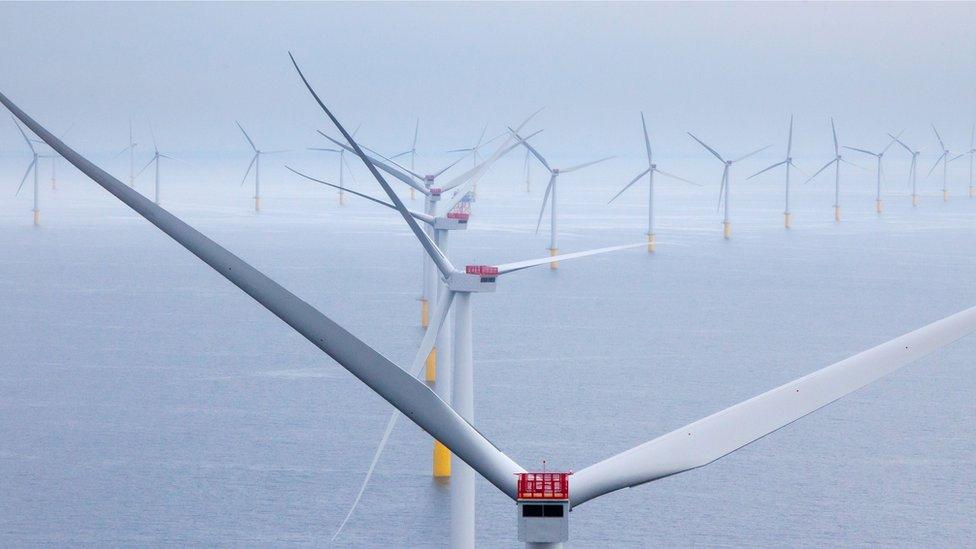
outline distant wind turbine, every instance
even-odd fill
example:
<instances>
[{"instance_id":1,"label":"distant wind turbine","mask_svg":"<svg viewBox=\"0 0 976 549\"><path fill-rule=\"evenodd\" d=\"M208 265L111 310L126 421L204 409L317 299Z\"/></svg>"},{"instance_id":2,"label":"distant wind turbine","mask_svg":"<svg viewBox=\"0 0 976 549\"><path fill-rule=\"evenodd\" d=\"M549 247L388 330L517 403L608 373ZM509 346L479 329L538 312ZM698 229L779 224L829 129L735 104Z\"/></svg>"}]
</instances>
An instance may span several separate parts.
<instances>
[{"instance_id":1,"label":"distant wind turbine","mask_svg":"<svg viewBox=\"0 0 976 549\"><path fill-rule=\"evenodd\" d=\"M158 205L160 202L160 164L159 162L161 158L169 159L173 159L173 157L162 153L159 150L152 126L150 123L150 129L153 141L154 150L154 154L152 158L136 175L136 178L143 173L150 165L154 165L154 203Z\"/></svg>"},{"instance_id":2,"label":"distant wind turbine","mask_svg":"<svg viewBox=\"0 0 976 549\"><path fill-rule=\"evenodd\" d=\"M410 154L410 171L412 172L416 171L415 166L416 148L419 132L419 117L418 117L415 124L415 130L412 143L411 148L403 152L391 156L386 159L391 160ZM412 186L410 189L410 199L415 200L415 190Z\"/></svg>"},{"instance_id":3,"label":"distant wind turbine","mask_svg":"<svg viewBox=\"0 0 976 549\"><path fill-rule=\"evenodd\" d=\"M553 168L541 154L527 141L523 141L523 145L550 173L550 179L545 191L543 200L537 222L536 233L538 233L548 202L550 206L550 241L548 249L551 257L559 256L557 237L558 218L557 201L558 179L560 174L570 173L605 161L615 157L610 156L565 168ZM558 269L558 261L550 261L550 269Z\"/></svg>"},{"instance_id":4,"label":"distant wind turbine","mask_svg":"<svg viewBox=\"0 0 976 549\"><path fill-rule=\"evenodd\" d=\"M943 166L943 181L942 192L944 202L948 201L947 174L947 166L949 162L958 159L965 154L961 154L951 158L951 151L945 146L944 142L933 123L932 128L938 140L942 153L938 158L926 176L926 180L930 176L939 164L941 162Z\"/></svg>"},{"instance_id":5,"label":"distant wind turbine","mask_svg":"<svg viewBox=\"0 0 976 549\"><path fill-rule=\"evenodd\" d=\"M719 194L718 208L724 204L723 236L727 240L731 238L730 201L731 172L733 165L754 155L772 146L768 145L732 160L727 160L723 157L714 149L692 134L688 132L689 137L690 136L723 163L724 167Z\"/></svg>"},{"instance_id":6,"label":"distant wind turbine","mask_svg":"<svg viewBox=\"0 0 976 549\"><path fill-rule=\"evenodd\" d=\"M970 150L964 153L969 156L969 196L972 197L976 196L976 182L974 182L974 156L976 156L976 125L973 125L971 132Z\"/></svg>"},{"instance_id":7,"label":"distant wind turbine","mask_svg":"<svg viewBox=\"0 0 976 549\"><path fill-rule=\"evenodd\" d=\"M32 154L32 160L24 174L16 192L14 196L18 196L24 185L29 175L33 172L33 225L39 225L39 205L38 164L40 156L34 146L33 142L26 134L15 118L14 121L15 125L27 144Z\"/></svg>"},{"instance_id":8,"label":"distant wind turbine","mask_svg":"<svg viewBox=\"0 0 976 549\"><path fill-rule=\"evenodd\" d=\"M290 151L287 150L279 150L263 151L258 149L253 141L239 122L235 122L241 131L248 143L254 151L254 155L242 180L242 187L252 168L254 168L254 208L255 212L260 212L260 160L262 155L278 154Z\"/></svg>"},{"instance_id":9,"label":"distant wind turbine","mask_svg":"<svg viewBox=\"0 0 976 549\"><path fill-rule=\"evenodd\" d=\"M835 221L839 222L841 219L841 214L839 198L840 198L840 164L845 163L859 168L861 167L845 159L841 153L836 130L833 118L831 116L830 121L831 125L835 157L827 163L805 181L808 183L829 167L835 164L835 186L834 215Z\"/></svg>"},{"instance_id":10,"label":"distant wind turbine","mask_svg":"<svg viewBox=\"0 0 976 549\"><path fill-rule=\"evenodd\" d=\"M503 136L507 134L507 132L499 134L492 138L485 140L485 137L488 125L486 123L477 141L473 147L454 149L447 151L449 153L457 153L461 152L466 153L465 156L471 155L472 159L472 166L474 167L478 165L479 155L479 150L486 145L493 142ZM477 194L477 185L475 184L470 191L474 194Z\"/></svg>"},{"instance_id":11,"label":"distant wind turbine","mask_svg":"<svg viewBox=\"0 0 976 549\"><path fill-rule=\"evenodd\" d=\"M129 141L127 146L116 154L113 158L115 158L127 152L129 153L130 168L129 173L129 186L134 188L136 174L134 168L134 156L135 150L138 145L133 138L132 123L130 119L129 124Z\"/></svg>"},{"instance_id":12,"label":"distant wind turbine","mask_svg":"<svg viewBox=\"0 0 976 549\"><path fill-rule=\"evenodd\" d=\"M648 208L647 252L652 253L655 251L656 243L654 229L654 179L655 173L681 181L695 185L697 184L675 175L660 170L657 165L653 162L652 149L650 144L643 112L641 112L641 117L646 155L647 155L648 167L636 176L615 195L609 200L608 205L615 200L644 176L648 176L649 189Z\"/></svg>"},{"instance_id":13,"label":"distant wind turbine","mask_svg":"<svg viewBox=\"0 0 976 549\"><path fill-rule=\"evenodd\" d=\"M784 160L775 163L746 178L751 179L765 172L781 166L785 166L785 197L784 220L784 225L787 230L791 228L792 217L790 209L790 167L800 170L793 161L791 154L792 146L793 122L792 114L790 118L786 156Z\"/></svg>"},{"instance_id":14,"label":"distant wind turbine","mask_svg":"<svg viewBox=\"0 0 976 549\"><path fill-rule=\"evenodd\" d=\"M344 180L344 173L347 169L350 175L355 183L355 177L354 173L349 166L345 158L345 148L309 147L308 150L337 153L338 155L339 172L338 183L338 198L340 206L345 205L345 195L346 190ZM351 135L355 136L358 132L360 128L358 125Z\"/></svg>"},{"instance_id":15,"label":"distant wind turbine","mask_svg":"<svg viewBox=\"0 0 976 549\"><path fill-rule=\"evenodd\" d=\"M875 152L861 148L846 146L844 148L876 157L877 162L876 167L876 213L880 215L883 211L883 203L881 195L881 190L883 174L883 158L889 149L896 141L893 139L879 152Z\"/></svg>"},{"instance_id":16,"label":"distant wind turbine","mask_svg":"<svg viewBox=\"0 0 976 549\"><path fill-rule=\"evenodd\" d=\"M913 207L917 207L918 203L917 184L917 171L918 161L921 151L912 149L899 138L889 133L888 135L896 142L904 148L911 156L911 160L909 172L909 183L911 187L911 195Z\"/></svg>"}]
</instances>

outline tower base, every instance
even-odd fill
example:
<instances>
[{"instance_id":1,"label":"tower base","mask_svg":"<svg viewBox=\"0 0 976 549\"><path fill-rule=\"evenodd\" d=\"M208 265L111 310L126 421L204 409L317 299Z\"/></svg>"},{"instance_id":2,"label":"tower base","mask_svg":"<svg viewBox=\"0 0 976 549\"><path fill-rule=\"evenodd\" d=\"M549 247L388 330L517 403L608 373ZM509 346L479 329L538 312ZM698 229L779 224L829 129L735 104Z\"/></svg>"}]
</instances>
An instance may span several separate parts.
<instances>
[{"instance_id":1,"label":"tower base","mask_svg":"<svg viewBox=\"0 0 976 549\"><path fill-rule=\"evenodd\" d=\"M429 304L427 299L421 297L421 326L426 329L429 325Z\"/></svg>"},{"instance_id":2,"label":"tower base","mask_svg":"<svg viewBox=\"0 0 976 549\"><path fill-rule=\"evenodd\" d=\"M550 256L551 257L558 255L558 248L549 248ZM550 270L554 270L558 269L558 261L551 261L550 264Z\"/></svg>"},{"instance_id":3,"label":"tower base","mask_svg":"<svg viewBox=\"0 0 976 549\"><path fill-rule=\"evenodd\" d=\"M652 233L647 233L647 249L648 253L654 253L656 248L656 236Z\"/></svg>"},{"instance_id":4,"label":"tower base","mask_svg":"<svg viewBox=\"0 0 976 549\"><path fill-rule=\"evenodd\" d=\"M913 207L917 207L918 205L918 196L916 195L912 195L912 203Z\"/></svg>"},{"instance_id":5,"label":"tower base","mask_svg":"<svg viewBox=\"0 0 976 549\"><path fill-rule=\"evenodd\" d=\"M969 197L976 197L976 187L972 186L970 186L969 189Z\"/></svg>"},{"instance_id":6,"label":"tower base","mask_svg":"<svg viewBox=\"0 0 976 549\"><path fill-rule=\"evenodd\" d=\"M33 224L35 225L39 225L39 210L33 210Z\"/></svg>"},{"instance_id":7,"label":"tower base","mask_svg":"<svg viewBox=\"0 0 976 549\"><path fill-rule=\"evenodd\" d=\"M834 216L835 222L840 222L841 220L840 206L834 206Z\"/></svg>"},{"instance_id":8,"label":"tower base","mask_svg":"<svg viewBox=\"0 0 976 549\"><path fill-rule=\"evenodd\" d=\"M260 197L255 197L254 200L254 211L256 212L260 212Z\"/></svg>"},{"instance_id":9,"label":"tower base","mask_svg":"<svg viewBox=\"0 0 976 549\"><path fill-rule=\"evenodd\" d=\"M345 201L346 201L344 192L340 190L339 192L338 199L339 205L341 206L345 205Z\"/></svg>"},{"instance_id":10,"label":"tower base","mask_svg":"<svg viewBox=\"0 0 976 549\"><path fill-rule=\"evenodd\" d=\"M415 191L412 186L410 190L410 199L413 200L415 199Z\"/></svg>"},{"instance_id":11,"label":"tower base","mask_svg":"<svg viewBox=\"0 0 976 549\"><path fill-rule=\"evenodd\" d=\"M435 345L432 349L426 359L425 366L425 381L429 383L436 383L437 359L437 349Z\"/></svg>"},{"instance_id":12,"label":"tower base","mask_svg":"<svg viewBox=\"0 0 976 549\"><path fill-rule=\"evenodd\" d=\"M786 229L790 229L792 224L792 216L791 212L784 212L784 226Z\"/></svg>"},{"instance_id":13,"label":"tower base","mask_svg":"<svg viewBox=\"0 0 976 549\"><path fill-rule=\"evenodd\" d=\"M943 201L946 202L948 201L949 194L947 190L943 190L942 195L943 193Z\"/></svg>"},{"instance_id":14,"label":"tower base","mask_svg":"<svg viewBox=\"0 0 976 549\"><path fill-rule=\"evenodd\" d=\"M432 473L434 477L439 478L451 477L451 454L447 447L438 441L434 439L433 454L433 460Z\"/></svg>"},{"instance_id":15,"label":"tower base","mask_svg":"<svg viewBox=\"0 0 976 549\"><path fill-rule=\"evenodd\" d=\"M731 229L731 222L729 221L724 221L723 224L723 235L724 239L730 239L732 230Z\"/></svg>"},{"instance_id":16,"label":"tower base","mask_svg":"<svg viewBox=\"0 0 976 549\"><path fill-rule=\"evenodd\" d=\"M877 199L876 202L876 213L878 214L882 214L883 212L883 202L881 199Z\"/></svg>"}]
</instances>

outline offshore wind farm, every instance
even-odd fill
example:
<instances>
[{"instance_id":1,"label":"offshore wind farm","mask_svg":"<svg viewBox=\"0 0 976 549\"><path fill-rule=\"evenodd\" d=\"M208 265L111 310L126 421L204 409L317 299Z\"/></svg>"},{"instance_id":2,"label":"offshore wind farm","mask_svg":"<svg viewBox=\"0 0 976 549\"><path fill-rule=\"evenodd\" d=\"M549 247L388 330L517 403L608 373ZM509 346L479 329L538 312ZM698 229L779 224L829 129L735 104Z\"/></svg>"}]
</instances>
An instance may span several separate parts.
<instances>
[{"instance_id":1,"label":"offshore wind farm","mask_svg":"<svg viewBox=\"0 0 976 549\"><path fill-rule=\"evenodd\" d=\"M759 75L753 88L720 104L683 98L707 72L674 75L675 94L635 86L615 67L601 67L617 100L595 101L583 77L579 87L489 86L491 97L464 76L471 58L462 51L443 54L444 74L422 86L384 78L386 52L415 73L445 37L424 39L419 51L395 52L338 29L323 47L316 16L328 15L352 30L431 13L431 5L367 5L249 6L238 18L244 29L270 19L282 24L238 53L229 54L212 39L224 35L221 6L145 6L165 23L152 32L183 37L198 51L229 58L213 75L174 42L171 62L153 65L179 97L145 96L135 81L108 91L97 54L70 59L72 89L46 86L71 54L46 50L23 70L7 59L0 101L14 118L0 134L0 221L3 231L0 301L4 304L0 388L0 543L7 545L302 545L354 547L855 546L968 546L976 537L976 452L973 361L976 345L973 169L974 107L934 101L916 109L932 88L897 71L901 89L891 93L873 39L898 50L891 33L929 14L918 6L900 6L880 22L859 6L776 6L762 15L746 4L716 7L736 19L761 18L750 31L777 36L779 23L795 30L839 13L861 24L835 32L870 35L853 53L879 87L836 85L827 100ZM621 31L657 14L683 23L668 32L694 39L704 6L555 6L556 19ZM531 22L557 41L559 24L541 24L542 8L529 7L514 29L501 22L513 6L448 6L445 17L480 42L515 35ZM76 33L79 21L144 16L133 6L5 6L11 17L63 18L63 44L99 50L111 44ZM581 67L606 55L604 45L630 43L624 32L599 32L573 47ZM718 58L747 54L772 67L779 61L732 30L730 45L705 41ZM478 58L489 75L505 80L502 48ZM253 59L249 85L235 85L239 59ZM787 49L816 60L812 43L797 39ZM932 6L941 21L972 6ZM555 65L542 73L560 83L565 71ZM958 88L976 90L970 77L959 77Z\"/></svg>"}]
</instances>

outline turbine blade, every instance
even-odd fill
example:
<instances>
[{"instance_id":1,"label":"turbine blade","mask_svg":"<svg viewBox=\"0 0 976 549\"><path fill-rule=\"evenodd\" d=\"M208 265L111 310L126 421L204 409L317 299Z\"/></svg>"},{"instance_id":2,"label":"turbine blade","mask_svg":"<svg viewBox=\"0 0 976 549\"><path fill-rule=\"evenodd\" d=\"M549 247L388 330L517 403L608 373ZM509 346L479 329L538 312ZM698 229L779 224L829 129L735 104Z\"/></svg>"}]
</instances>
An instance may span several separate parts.
<instances>
[{"instance_id":1,"label":"turbine blade","mask_svg":"<svg viewBox=\"0 0 976 549\"><path fill-rule=\"evenodd\" d=\"M575 171L615 158L614 156L609 156L600 159L588 162L560 170L560 173L567 173Z\"/></svg>"},{"instance_id":2,"label":"turbine blade","mask_svg":"<svg viewBox=\"0 0 976 549\"><path fill-rule=\"evenodd\" d=\"M416 150L416 146L418 138L419 130L419 117L416 119L415 130L412 143L411 152L415 152Z\"/></svg>"},{"instance_id":3,"label":"turbine blade","mask_svg":"<svg viewBox=\"0 0 976 549\"><path fill-rule=\"evenodd\" d=\"M156 226L310 341L433 437L445 444L453 453L513 500L516 495L515 473L525 470L502 452L427 387L326 316L247 263L164 209L130 188L68 147L27 115L1 93L0 102L63 157L82 172Z\"/></svg>"},{"instance_id":4,"label":"turbine blade","mask_svg":"<svg viewBox=\"0 0 976 549\"><path fill-rule=\"evenodd\" d=\"M242 188L246 181L249 174L252 168L257 161L259 154L255 153L242 179L241 184Z\"/></svg>"},{"instance_id":5,"label":"turbine blade","mask_svg":"<svg viewBox=\"0 0 976 549\"><path fill-rule=\"evenodd\" d=\"M840 146L838 140L834 120L832 117L830 119L832 131L833 140L835 151L835 156L840 156L839 150Z\"/></svg>"},{"instance_id":6,"label":"turbine blade","mask_svg":"<svg viewBox=\"0 0 976 549\"><path fill-rule=\"evenodd\" d=\"M135 177L138 178L151 164L157 160L158 159L154 156L153 158L136 173Z\"/></svg>"},{"instance_id":7,"label":"turbine blade","mask_svg":"<svg viewBox=\"0 0 976 549\"><path fill-rule=\"evenodd\" d=\"M498 265L498 276L536 266L548 264L554 261L562 261L595 255L610 252L639 247L647 247L647 242L608 247L584 251L545 257L529 260Z\"/></svg>"},{"instance_id":8,"label":"turbine blade","mask_svg":"<svg viewBox=\"0 0 976 549\"><path fill-rule=\"evenodd\" d=\"M701 145L714 155L718 159L722 162L725 163L724 159L719 153L709 146L702 141L690 132L687 132L689 136L690 136Z\"/></svg>"},{"instance_id":9,"label":"turbine blade","mask_svg":"<svg viewBox=\"0 0 976 549\"><path fill-rule=\"evenodd\" d=\"M790 118L789 129L788 143L787 154L788 159L791 155L792 142L793 128L793 114Z\"/></svg>"},{"instance_id":10,"label":"turbine blade","mask_svg":"<svg viewBox=\"0 0 976 549\"><path fill-rule=\"evenodd\" d=\"M814 372L576 472L572 478L571 505L575 507L593 498L622 488L634 486L707 465L927 355L952 343L976 330L976 306L955 314Z\"/></svg>"},{"instance_id":11,"label":"turbine blade","mask_svg":"<svg viewBox=\"0 0 976 549\"><path fill-rule=\"evenodd\" d=\"M369 170L388 196L434 263L445 279L457 271L450 261L436 245L431 238L415 221L400 199L385 180L371 160L319 97L301 71L295 59L289 51L289 57L307 89L323 111L337 128Z\"/></svg>"},{"instance_id":12,"label":"turbine blade","mask_svg":"<svg viewBox=\"0 0 976 549\"><path fill-rule=\"evenodd\" d=\"M649 166L653 164L652 157L652 151L651 146L649 140L648 133L644 116L644 112L641 112L641 118L646 152Z\"/></svg>"},{"instance_id":13,"label":"turbine blade","mask_svg":"<svg viewBox=\"0 0 976 549\"><path fill-rule=\"evenodd\" d=\"M541 154L531 145L527 142L523 140L523 146L544 166L551 172L552 168ZM519 137L517 131L511 128L508 129L517 136L515 137Z\"/></svg>"},{"instance_id":14,"label":"turbine blade","mask_svg":"<svg viewBox=\"0 0 976 549\"><path fill-rule=\"evenodd\" d=\"M932 128L939 142L941 148L944 152L946 149L944 143L939 133L934 125L935 124L932 124Z\"/></svg>"},{"instance_id":15,"label":"turbine blade","mask_svg":"<svg viewBox=\"0 0 976 549\"><path fill-rule=\"evenodd\" d=\"M295 151L292 149L278 149L280 150L275 150L261 151L260 155L261 154L263 154L268 155L286 153Z\"/></svg>"},{"instance_id":16,"label":"turbine blade","mask_svg":"<svg viewBox=\"0 0 976 549\"><path fill-rule=\"evenodd\" d=\"M863 171L868 171L868 169L864 167L850 161L844 158L839 159L846 164L850 165Z\"/></svg>"},{"instance_id":17,"label":"turbine blade","mask_svg":"<svg viewBox=\"0 0 976 549\"><path fill-rule=\"evenodd\" d=\"M379 160L374 157L369 157L370 162L392 176L398 179L402 182L410 186L425 195L429 194L428 189L419 183L410 175ZM355 154L354 149L345 144L334 139L323 132L319 131L320 135L331 141L345 150Z\"/></svg>"},{"instance_id":18,"label":"turbine blade","mask_svg":"<svg viewBox=\"0 0 976 549\"><path fill-rule=\"evenodd\" d=\"M448 170L457 164L462 160L468 156L466 155L458 158L445 167L438 171L433 174L433 176L435 179Z\"/></svg>"},{"instance_id":19,"label":"turbine blade","mask_svg":"<svg viewBox=\"0 0 976 549\"><path fill-rule=\"evenodd\" d=\"M36 167L36 159L32 159L32 160L24 174L15 194L15 197L19 195L32 169Z\"/></svg>"},{"instance_id":20,"label":"turbine blade","mask_svg":"<svg viewBox=\"0 0 976 549\"><path fill-rule=\"evenodd\" d=\"M738 162L744 160L765 150L771 147L771 144L763 147L749 153L733 160L733 162Z\"/></svg>"},{"instance_id":21,"label":"turbine blade","mask_svg":"<svg viewBox=\"0 0 976 549\"><path fill-rule=\"evenodd\" d=\"M757 172L746 178L748 180L777 167L788 163L788 160L784 160L773 164Z\"/></svg>"},{"instance_id":22,"label":"turbine blade","mask_svg":"<svg viewBox=\"0 0 976 549\"><path fill-rule=\"evenodd\" d=\"M926 180L933 173L935 169L939 164L947 156L947 152L943 152L943 154L939 156L929 171L926 176Z\"/></svg>"},{"instance_id":23,"label":"turbine blade","mask_svg":"<svg viewBox=\"0 0 976 549\"><path fill-rule=\"evenodd\" d=\"M315 147L307 147L307 150L330 152L338 153L341 151L338 149L327 148Z\"/></svg>"},{"instance_id":24,"label":"turbine blade","mask_svg":"<svg viewBox=\"0 0 976 549\"><path fill-rule=\"evenodd\" d=\"M541 225L542 218L544 214L546 207L555 178L555 175L551 175L550 180L546 188L539 215L535 232L537 234Z\"/></svg>"},{"instance_id":25,"label":"turbine blade","mask_svg":"<svg viewBox=\"0 0 976 549\"><path fill-rule=\"evenodd\" d=\"M609 205L628 189L644 176L648 174L651 170L651 168L647 168L636 176L629 182L617 193L609 200L607 204Z\"/></svg>"},{"instance_id":26,"label":"turbine blade","mask_svg":"<svg viewBox=\"0 0 976 549\"><path fill-rule=\"evenodd\" d=\"M700 187L703 186L702 184L689 180L659 169L655 168L655 171L660 174L673 179L689 184Z\"/></svg>"},{"instance_id":27,"label":"turbine blade","mask_svg":"<svg viewBox=\"0 0 976 549\"><path fill-rule=\"evenodd\" d=\"M887 135L904 148L909 154L913 154L913 150L909 147L898 137L893 136L890 132Z\"/></svg>"},{"instance_id":28,"label":"turbine blade","mask_svg":"<svg viewBox=\"0 0 976 549\"><path fill-rule=\"evenodd\" d=\"M235 122L254 151L255 153L259 152L255 145L253 141L247 133L243 128L239 122L235 121Z\"/></svg>"},{"instance_id":29,"label":"turbine blade","mask_svg":"<svg viewBox=\"0 0 976 549\"><path fill-rule=\"evenodd\" d=\"M829 167L836 162L838 162L837 157L827 163L806 180L804 183L808 183L818 176L821 173Z\"/></svg>"},{"instance_id":30,"label":"turbine blade","mask_svg":"<svg viewBox=\"0 0 976 549\"><path fill-rule=\"evenodd\" d=\"M391 209L396 210L396 206L390 203L366 194L355 191L311 176L294 169L286 165L285 168L303 178L358 196ZM410 213L414 218L431 225L435 222L433 217L423 213L417 212L411 210Z\"/></svg>"},{"instance_id":31,"label":"turbine blade","mask_svg":"<svg viewBox=\"0 0 976 549\"><path fill-rule=\"evenodd\" d=\"M112 156L112 160L117 158L132 148L133 148L133 145L129 145Z\"/></svg>"},{"instance_id":32,"label":"turbine blade","mask_svg":"<svg viewBox=\"0 0 976 549\"><path fill-rule=\"evenodd\" d=\"M877 157L879 154L868 150L847 146L843 146L843 148L859 152L873 156Z\"/></svg>"},{"instance_id":33,"label":"turbine blade","mask_svg":"<svg viewBox=\"0 0 976 549\"><path fill-rule=\"evenodd\" d=\"M17 121L17 120L12 117L13 121L14 121L15 125L25 141L32 152L36 154L36 150L34 148L33 144L26 134L23 129Z\"/></svg>"}]
</instances>

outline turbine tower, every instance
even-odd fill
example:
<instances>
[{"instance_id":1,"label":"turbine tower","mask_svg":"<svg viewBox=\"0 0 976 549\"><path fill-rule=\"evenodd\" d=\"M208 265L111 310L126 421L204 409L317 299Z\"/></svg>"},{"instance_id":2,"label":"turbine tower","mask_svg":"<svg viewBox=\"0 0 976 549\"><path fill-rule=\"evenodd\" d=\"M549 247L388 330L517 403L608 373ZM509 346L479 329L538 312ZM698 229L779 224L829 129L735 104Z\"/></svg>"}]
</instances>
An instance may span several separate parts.
<instances>
[{"instance_id":1,"label":"turbine tower","mask_svg":"<svg viewBox=\"0 0 976 549\"><path fill-rule=\"evenodd\" d=\"M160 158L173 159L173 157L166 154L160 153L151 123L150 125L150 129L153 141L154 150L154 154L152 158L136 175L136 178L143 173L150 165L154 165L154 203L158 205L160 201Z\"/></svg>"},{"instance_id":2,"label":"turbine tower","mask_svg":"<svg viewBox=\"0 0 976 549\"><path fill-rule=\"evenodd\" d=\"M643 112L641 112L641 117L645 148L648 163L648 167L637 175L616 194L608 202L609 205L644 176L648 176L649 191L648 202L648 229L646 234L647 240L647 249L648 253L654 253L656 245L654 229L654 179L655 173L697 186L697 184L675 175L660 170L657 165L653 162L652 149L650 144Z\"/></svg>"},{"instance_id":3,"label":"turbine tower","mask_svg":"<svg viewBox=\"0 0 976 549\"><path fill-rule=\"evenodd\" d=\"M959 155L953 158L950 158L951 152L945 145L939 133L933 123L932 128L938 140L942 154L939 156L926 176L926 180L931 175L940 162L943 164L943 178L942 193L944 202L948 202L947 173L947 166L949 162L957 159L964 155Z\"/></svg>"},{"instance_id":4,"label":"turbine tower","mask_svg":"<svg viewBox=\"0 0 976 549\"><path fill-rule=\"evenodd\" d=\"M29 175L33 172L33 223L35 226L39 225L39 184L38 165L40 156L34 146L33 142L26 134L16 119L14 121L15 125L25 141L31 152L32 156L32 160L24 174L16 192L14 196L18 196L24 185Z\"/></svg>"},{"instance_id":5,"label":"turbine tower","mask_svg":"<svg viewBox=\"0 0 976 549\"><path fill-rule=\"evenodd\" d=\"M523 142L523 146L550 172L550 178L545 191L537 222L536 233L537 235L548 203L550 207L550 239L548 249L550 256L554 258L559 255L557 236L558 219L557 210L558 179L561 174L570 173L605 161L615 157L610 156L565 168L553 168L541 154L531 145L527 142ZM550 269L558 269L558 260L554 259L550 263Z\"/></svg>"},{"instance_id":6,"label":"turbine tower","mask_svg":"<svg viewBox=\"0 0 976 549\"><path fill-rule=\"evenodd\" d=\"M0 102L70 163L265 307L436 439L443 441L456 457L516 502L519 539L529 547L561 547L569 538L569 510L605 494L701 468L877 380L976 331L976 307L966 309L819 370L572 473L537 473L526 470L423 384L328 317L238 257L163 208L159 207L75 152L0 93ZM379 182L382 177L331 113L327 112ZM457 273L458 279L473 285L487 284L484 274ZM414 224L410 227L428 251L438 257L437 251ZM400 212L410 221L401 201L381 182ZM456 309L463 327L470 310ZM471 547L468 539L459 545L452 538L452 547Z\"/></svg>"},{"instance_id":7,"label":"turbine tower","mask_svg":"<svg viewBox=\"0 0 976 549\"><path fill-rule=\"evenodd\" d=\"M729 201L731 181L731 171L734 164L746 159L770 147L770 144L733 160L726 160L714 149L689 132L687 133L690 136L707 150L721 162L724 164L723 173L719 193L718 207L721 208L724 202L723 237L728 241L731 237L730 201Z\"/></svg>"},{"instance_id":8,"label":"turbine tower","mask_svg":"<svg viewBox=\"0 0 976 549\"><path fill-rule=\"evenodd\" d=\"M800 170L795 164L791 155L792 145L793 123L793 117L791 114L789 125L788 140L785 159L775 163L755 173L747 178L747 180L751 179L765 172L781 166L785 166L785 196L784 219L784 227L790 230L792 222L792 215L790 209L790 167Z\"/></svg>"},{"instance_id":9,"label":"turbine tower","mask_svg":"<svg viewBox=\"0 0 976 549\"><path fill-rule=\"evenodd\" d=\"M839 144L836 129L832 116L830 120L831 125L835 157L822 167L809 178L805 181L808 183L833 164L835 167L835 195L833 210L834 208L834 218L837 223L841 220L840 197L840 164L845 163L859 168L861 167L843 158Z\"/></svg>"},{"instance_id":10,"label":"turbine tower","mask_svg":"<svg viewBox=\"0 0 976 549\"><path fill-rule=\"evenodd\" d=\"M279 150L263 151L258 149L253 141L239 122L235 122L254 152L252 159L242 179L241 185L243 186L253 166L254 170L254 212L260 212L260 161L262 155L281 154L279 153L290 152L287 150Z\"/></svg>"},{"instance_id":11,"label":"turbine tower","mask_svg":"<svg viewBox=\"0 0 976 549\"><path fill-rule=\"evenodd\" d=\"M135 165L134 156L135 150L138 145L134 140L131 119L129 122L129 141L127 146L116 154L113 159L127 152L129 153L129 186L134 188L136 174L134 169Z\"/></svg>"},{"instance_id":12,"label":"turbine tower","mask_svg":"<svg viewBox=\"0 0 976 549\"><path fill-rule=\"evenodd\" d=\"M970 156L969 157L969 198L976 196L976 181L974 181L974 156L976 156L976 125L973 125L971 132L970 150L963 154Z\"/></svg>"},{"instance_id":13,"label":"turbine tower","mask_svg":"<svg viewBox=\"0 0 976 549\"><path fill-rule=\"evenodd\" d=\"M897 138L890 141L880 152L875 152L861 148L846 146L842 148L859 152L875 157L877 161L876 168L876 213L880 215L883 211L883 203L881 195L881 190L883 174L883 158L891 146L895 143Z\"/></svg>"},{"instance_id":14,"label":"turbine tower","mask_svg":"<svg viewBox=\"0 0 976 549\"><path fill-rule=\"evenodd\" d=\"M911 159L909 173L909 183L911 187L911 197L913 207L917 207L918 203L917 184L917 171L918 161L921 151L922 150L914 150L907 145L898 137L894 136L889 133L888 135L911 155Z\"/></svg>"}]
</instances>

